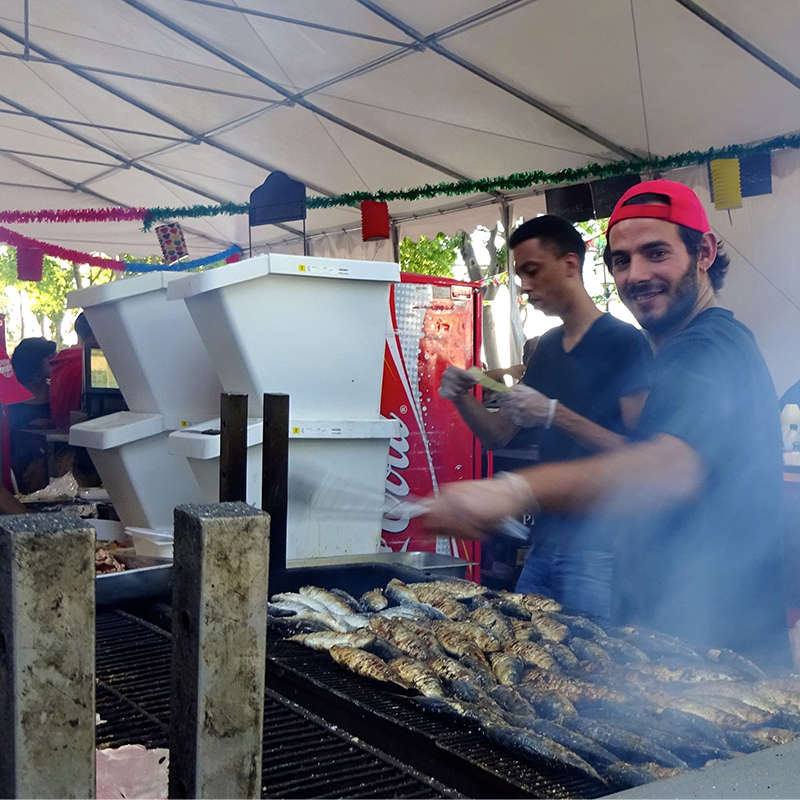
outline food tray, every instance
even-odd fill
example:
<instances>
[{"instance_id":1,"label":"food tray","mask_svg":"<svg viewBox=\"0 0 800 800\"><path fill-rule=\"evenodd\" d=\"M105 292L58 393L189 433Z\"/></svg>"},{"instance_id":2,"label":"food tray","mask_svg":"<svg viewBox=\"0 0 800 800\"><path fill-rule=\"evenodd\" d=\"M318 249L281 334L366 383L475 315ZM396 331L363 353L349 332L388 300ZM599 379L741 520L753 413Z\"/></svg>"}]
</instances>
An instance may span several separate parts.
<instances>
[{"instance_id":1,"label":"food tray","mask_svg":"<svg viewBox=\"0 0 800 800\"><path fill-rule=\"evenodd\" d=\"M96 606L101 607L124 604L135 601L164 599L170 597L171 587L172 560L163 558L120 553L112 550L112 555L128 569L124 571L97 575L95 582Z\"/></svg>"}]
</instances>

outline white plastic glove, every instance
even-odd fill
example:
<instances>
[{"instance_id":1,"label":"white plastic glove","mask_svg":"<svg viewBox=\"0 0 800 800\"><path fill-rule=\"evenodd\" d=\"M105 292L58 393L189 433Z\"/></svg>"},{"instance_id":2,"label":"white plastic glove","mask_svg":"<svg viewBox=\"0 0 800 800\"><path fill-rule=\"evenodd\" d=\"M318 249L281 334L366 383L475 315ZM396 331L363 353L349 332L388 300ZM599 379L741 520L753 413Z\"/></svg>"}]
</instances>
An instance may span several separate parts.
<instances>
[{"instance_id":1,"label":"white plastic glove","mask_svg":"<svg viewBox=\"0 0 800 800\"><path fill-rule=\"evenodd\" d=\"M540 392L522 383L518 383L500 398L500 407L506 409L514 423L520 427L531 427L542 426L549 428L552 423L557 403Z\"/></svg>"},{"instance_id":2,"label":"white plastic glove","mask_svg":"<svg viewBox=\"0 0 800 800\"><path fill-rule=\"evenodd\" d=\"M518 517L529 511L538 511L538 504L532 489L523 477L514 473L504 473L494 479L453 482L443 486L438 497L429 498L429 509L422 519L427 530L438 535L463 539L482 539L508 517Z\"/></svg>"},{"instance_id":3,"label":"white plastic glove","mask_svg":"<svg viewBox=\"0 0 800 800\"><path fill-rule=\"evenodd\" d=\"M452 401L469 392L476 383L476 379L467 371L450 365L443 373L439 389L439 395L444 399Z\"/></svg>"}]
</instances>

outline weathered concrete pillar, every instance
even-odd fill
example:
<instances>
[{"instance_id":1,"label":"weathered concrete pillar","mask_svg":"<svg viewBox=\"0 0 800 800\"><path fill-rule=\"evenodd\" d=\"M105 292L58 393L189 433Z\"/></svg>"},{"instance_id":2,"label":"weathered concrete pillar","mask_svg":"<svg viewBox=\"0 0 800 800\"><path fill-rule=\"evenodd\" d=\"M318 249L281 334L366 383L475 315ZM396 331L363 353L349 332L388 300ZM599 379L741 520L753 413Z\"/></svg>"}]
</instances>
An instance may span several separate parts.
<instances>
[{"instance_id":1,"label":"weathered concrete pillar","mask_svg":"<svg viewBox=\"0 0 800 800\"><path fill-rule=\"evenodd\" d=\"M94 528L71 514L33 514L0 517L0 798L93 798L95 794L95 661Z\"/></svg>"},{"instance_id":2,"label":"weathered concrete pillar","mask_svg":"<svg viewBox=\"0 0 800 800\"><path fill-rule=\"evenodd\" d=\"M208 505L191 505L176 507L173 578L172 673L169 791L170 798L260 798L261 791L262 740L266 643L266 615L269 551L269 515L239 502Z\"/></svg>"}]
</instances>

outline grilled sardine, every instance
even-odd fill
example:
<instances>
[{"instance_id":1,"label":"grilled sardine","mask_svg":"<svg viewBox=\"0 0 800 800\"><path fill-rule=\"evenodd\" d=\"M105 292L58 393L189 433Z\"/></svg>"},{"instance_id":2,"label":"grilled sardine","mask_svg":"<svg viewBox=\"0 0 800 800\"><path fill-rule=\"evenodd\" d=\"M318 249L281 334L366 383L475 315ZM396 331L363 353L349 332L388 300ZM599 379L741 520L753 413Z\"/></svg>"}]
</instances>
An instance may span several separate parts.
<instances>
[{"instance_id":1,"label":"grilled sardine","mask_svg":"<svg viewBox=\"0 0 800 800\"><path fill-rule=\"evenodd\" d=\"M542 647L534 643L517 640L513 640L504 646L505 652L520 657L526 664L539 667L543 669L557 669L557 664L553 657Z\"/></svg>"},{"instance_id":2,"label":"grilled sardine","mask_svg":"<svg viewBox=\"0 0 800 800\"><path fill-rule=\"evenodd\" d=\"M388 666L393 669L405 680L411 684L423 695L429 697L444 697L444 691L441 683L435 672L427 665L417 660L406 657L401 657L388 662Z\"/></svg>"},{"instance_id":3,"label":"grilled sardine","mask_svg":"<svg viewBox=\"0 0 800 800\"><path fill-rule=\"evenodd\" d=\"M389 683L393 683L405 689L412 689L412 685L398 674L379 658L372 654L356 648L334 645L329 651L334 660L351 671L361 676Z\"/></svg>"}]
</instances>

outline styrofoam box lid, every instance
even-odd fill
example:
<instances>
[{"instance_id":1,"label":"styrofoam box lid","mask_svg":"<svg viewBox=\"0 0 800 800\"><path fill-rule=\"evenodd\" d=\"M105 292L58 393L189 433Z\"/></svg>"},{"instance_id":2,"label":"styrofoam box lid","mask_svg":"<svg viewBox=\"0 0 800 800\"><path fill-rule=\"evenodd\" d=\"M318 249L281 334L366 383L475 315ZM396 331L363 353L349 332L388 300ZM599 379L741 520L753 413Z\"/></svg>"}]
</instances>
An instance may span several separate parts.
<instances>
[{"instance_id":1,"label":"styrofoam box lid","mask_svg":"<svg viewBox=\"0 0 800 800\"><path fill-rule=\"evenodd\" d=\"M106 450L162 433L165 429L165 419L163 415L157 414L136 413L125 411L104 416L71 426L69 433L69 444L99 450Z\"/></svg>"},{"instance_id":2,"label":"styrofoam box lid","mask_svg":"<svg viewBox=\"0 0 800 800\"><path fill-rule=\"evenodd\" d=\"M289 421L289 439L323 439L327 440L366 439L388 439L400 437L400 425L399 421L380 418L376 420L314 421ZM169 437L169 452L173 455L178 455L201 460L216 458L220 456L220 433L205 433L205 431L219 431L221 420L217 418L195 426L172 432ZM247 447L259 446L262 442L263 432L263 420L251 418L248 422Z\"/></svg>"},{"instance_id":3,"label":"styrofoam box lid","mask_svg":"<svg viewBox=\"0 0 800 800\"><path fill-rule=\"evenodd\" d=\"M181 276L179 280L170 283L167 296L170 300L186 298L239 283L263 277L270 274L310 278L344 279L395 283L400 281L400 269L397 263L309 257L270 253L214 269L207 272Z\"/></svg>"},{"instance_id":4,"label":"styrofoam box lid","mask_svg":"<svg viewBox=\"0 0 800 800\"><path fill-rule=\"evenodd\" d=\"M115 280L105 284L96 285L67 293L67 305L71 308L84 308L103 303L120 300L133 296L165 289L170 282L176 279L184 277L183 273L158 271L134 277Z\"/></svg>"}]
</instances>

